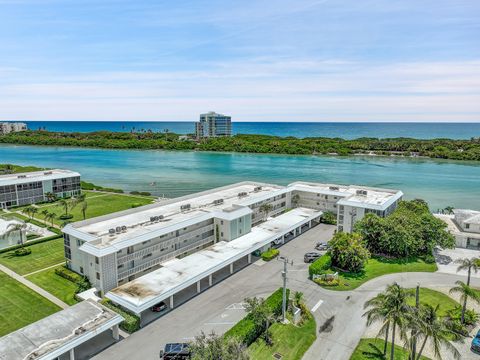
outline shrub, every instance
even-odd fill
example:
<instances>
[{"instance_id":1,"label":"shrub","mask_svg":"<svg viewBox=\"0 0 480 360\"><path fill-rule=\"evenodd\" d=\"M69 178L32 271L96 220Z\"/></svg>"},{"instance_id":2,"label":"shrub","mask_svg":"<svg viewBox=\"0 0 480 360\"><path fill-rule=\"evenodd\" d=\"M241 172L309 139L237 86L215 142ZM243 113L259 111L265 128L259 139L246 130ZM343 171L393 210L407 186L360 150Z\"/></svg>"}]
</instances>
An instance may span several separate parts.
<instances>
[{"instance_id":1,"label":"shrub","mask_svg":"<svg viewBox=\"0 0 480 360\"><path fill-rule=\"evenodd\" d=\"M357 233L351 233L337 232L329 243L330 245L330 252L332 259L332 264L337 267L345 271L358 273L363 269L370 256L369 251L364 247L361 235Z\"/></svg>"},{"instance_id":2,"label":"shrub","mask_svg":"<svg viewBox=\"0 0 480 360\"><path fill-rule=\"evenodd\" d=\"M466 309L465 316L464 321L465 319L465 325L476 325L479 319L479 314L475 312L476 311L470 309ZM459 323L461 319L461 315L462 307L459 305L454 308L449 310L447 314L450 319L454 322L458 321Z\"/></svg>"},{"instance_id":3,"label":"shrub","mask_svg":"<svg viewBox=\"0 0 480 360\"><path fill-rule=\"evenodd\" d=\"M23 247L15 250L14 253L15 256L25 256L31 254L31 249Z\"/></svg>"},{"instance_id":4,"label":"shrub","mask_svg":"<svg viewBox=\"0 0 480 360\"><path fill-rule=\"evenodd\" d=\"M235 337L242 343L248 346L256 340L260 336L262 329L256 326L256 325L249 313L247 315L224 334L225 338L231 337ZM267 306L274 315L279 316L282 312L283 288L279 288L279 289L270 295L265 301L265 306ZM289 297L290 290L287 289L287 300ZM288 302L287 305L288 308Z\"/></svg>"},{"instance_id":5,"label":"shrub","mask_svg":"<svg viewBox=\"0 0 480 360\"><path fill-rule=\"evenodd\" d=\"M332 259L330 254L328 253L327 253L322 256L313 262L309 267L309 275L311 279L313 275L319 275L323 273L329 269L332 265Z\"/></svg>"},{"instance_id":6,"label":"shrub","mask_svg":"<svg viewBox=\"0 0 480 360\"><path fill-rule=\"evenodd\" d=\"M138 203L132 203L131 206L131 208L134 208L142 206L142 204Z\"/></svg>"},{"instance_id":7,"label":"shrub","mask_svg":"<svg viewBox=\"0 0 480 360\"><path fill-rule=\"evenodd\" d=\"M279 254L280 253L278 249L277 249L272 248L262 253L261 256L262 260L267 261L269 261L277 257Z\"/></svg>"},{"instance_id":8,"label":"shrub","mask_svg":"<svg viewBox=\"0 0 480 360\"><path fill-rule=\"evenodd\" d=\"M327 211L323 213L320 220L321 222L326 224L335 225L337 224L337 218L336 214L331 211Z\"/></svg>"},{"instance_id":9,"label":"shrub","mask_svg":"<svg viewBox=\"0 0 480 360\"><path fill-rule=\"evenodd\" d=\"M121 315L125 320L120 323L120 327L128 333L132 333L140 329L140 318L136 315L129 312L117 306L107 299L102 299L101 304L114 311Z\"/></svg>"},{"instance_id":10,"label":"shrub","mask_svg":"<svg viewBox=\"0 0 480 360\"><path fill-rule=\"evenodd\" d=\"M336 286L340 285L340 280L337 278L330 278L332 279L326 278L318 278L314 280L313 280L316 284L324 286Z\"/></svg>"},{"instance_id":11,"label":"shrub","mask_svg":"<svg viewBox=\"0 0 480 360\"><path fill-rule=\"evenodd\" d=\"M424 262L428 264L432 264L436 262L436 261L435 257L431 254L428 254L421 256L421 258Z\"/></svg>"},{"instance_id":12,"label":"shrub","mask_svg":"<svg viewBox=\"0 0 480 360\"><path fill-rule=\"evenodd\" d=\"M83 276L80 275L72 271L65 267L55 268L55 274L56 274L76 284L77 288L75 292L77 294L87 290L91 288L91 285L87 277Z\"/></svg>"},{"instance_id":13,"label":"shrub","mask_svg":"<svg viewBox=\"0 0 480 360\"><path fill-rule=\"evenodd\" d=\"M59 216L59 219L64 220L72 219L73 217L73 215L71 214L63 214Z\"/></svg>"}]
</instances>

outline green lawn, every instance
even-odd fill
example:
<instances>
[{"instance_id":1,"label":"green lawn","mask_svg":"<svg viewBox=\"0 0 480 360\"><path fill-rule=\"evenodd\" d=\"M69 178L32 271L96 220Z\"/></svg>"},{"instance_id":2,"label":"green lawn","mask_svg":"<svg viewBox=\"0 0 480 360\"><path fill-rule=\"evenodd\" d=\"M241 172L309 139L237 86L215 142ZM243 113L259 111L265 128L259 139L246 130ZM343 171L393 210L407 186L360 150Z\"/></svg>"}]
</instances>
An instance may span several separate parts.
<instances>
[{"instance_id":1,"label":"green lawn","mask_svg":"<svg viewBox=\"0 0 480 360\"><path fill-rule=\"evenodd\" d=\"M51 268L29 276L26 278L49 292L53 295L69 305L73 305L78 302L75 298L75 292L77 288L76 284L56 274L55 271L56 268ZM58 266L62 268L62 265Z\"/></svg>"},{"instance_id":2,"label":"green lawn","mask_svg":"<svg viewBox=\"0 0 480 360\"><path fill-rule=\"evenodd\" d=\"M0 271L0 337L43 318L60 310L60 307L52 303L35 292Z\"/></svg>"},{"instance_id":3,"label":"green lawn","mask_svg":"<svg viewBox=\"0 0 480 360\"><path fill-rule=\"evenodd\" d=\"M144 205L152 203L153 197L132 196L119 194L84 191L86 195L87 203L86 217L91 218L115 212L132 208L132 205ZM64 209L58 205L58 203L39 204L39 212L35 216L40 219L44 219L40 213L45 209L56 214L58 218L53 221L56 225L61 225L65 222L58 217L64 213ZM72 222L84 220L80 204L73 209L69 211L74 217L68 221ZM21 209L16 209L16 211L21 211Z\"/></svg>"},{"instance_id":4,"label":"green lawn","mask_svg":"<svg viewBox=\"0 0 480 360\"><path fill-rule=\"evenodd\" d=\"M261 339L257 339L254 343L249 346L249 353L252 359L259 360L269 360L273 359L273 354L278 353L282 355L282 360L300 360L316 338L316 324L312 315L300 328L291 324L285 325L286 324L277 323L273 324L270 328L273 340L273 345L269 346Z\"/></svg>"},{"instance_id":5,"label":"green lawn","mask_svg":"<svg viewBox=\"0 0 480 360\"><path fill-rule=\"evenodd\" d=\"M387 344L387 357L383 357L383 350L385 342L381 339L361 339L350 359L351 360L361 360L374 359L383 360L390 359L391 343ZM408 353L401 347L395 344L394 360L408 360ZM429 358L422 356L421 359L424 360L429 360Z\"/></svg>"},{"instance_id":6,"label":"green lawn","mask_svg":"<svg viewBox=\"0 0 480 360\"><path fill-rule=\"evenodd\" d=\"M436 263L428 264L422 260L413 258L414 259L387 260L389 259L372 257L366 265L364 270L360 273L355 273L339 272L340 285L336 286L326 286L326 288L333 290L351 290L374 278L387 274L403 272L435 272L437 269Z\"/></svg>"},{"instance_id":7,"label":"green lawn","mask_svg":"<svg viewBox=\"0 0 480 360\"><path fill-rule=\"evenodd\" d=\"M0 253L0 263L8 267L19 274L24 275L54 265L59 264L65 261L64 254L63 238L52 240L29 246L32 252L28 255L24 256L15 256L12 252Z\"/></svg>"},{"instance_id":8,"label":"green lawn","mask_svg":"<svg viewBox=\"0 0 480 360\"><path fill-rule=\"evenodd\" d=\"M447 315L448 310L452 309L460 305L459 303L444 293L433 290L426 288L420 288L420 293L419 295L420 299L420 303L428 304L434 307L439 306L438 315L442 317ZM415 305L415 298L410 298L408 301L409 305ZM408 289L414 294L415 294L415 289Z\"/></svg>"}]
</instances>

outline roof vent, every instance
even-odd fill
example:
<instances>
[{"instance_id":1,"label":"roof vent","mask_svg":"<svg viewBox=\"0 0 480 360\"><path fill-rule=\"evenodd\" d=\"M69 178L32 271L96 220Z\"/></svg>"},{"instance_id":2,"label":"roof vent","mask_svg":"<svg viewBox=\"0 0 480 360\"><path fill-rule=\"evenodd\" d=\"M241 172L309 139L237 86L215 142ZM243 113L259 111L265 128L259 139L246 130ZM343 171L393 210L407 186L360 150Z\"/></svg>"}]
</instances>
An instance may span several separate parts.
<instances>
[{"instance_id":1,"label":"roof vent","mask_svg":"<svg viewBox=\"0 0 480 360\"><path fill-rule=\"evenodd\" d=\"M262 186L257 186L254 188L254 192L258 192L262 190Z\"/></svg>"},{"instance_id":2,"label":"roof vent","mask_svg":"<svg viewBox=\"0 0 480 360\"><path fill-rule=\"evenodd\" d=\"M154 222L157 221L158 217L156 216L151 216L150 218L150 222Z\"/></svg>"},{"instance_id":3,"label":"roof vent","mask_svg":"<svg viewBox=\"0 0 480 360\"><path fill-rule=\"evenodd\" d=\"M339 187L337 186L329 186L329 190L338 191L339 189Z\"/></svg>"},{"instance_id":4,"label":"roof vent","mask_svg":"<svg viewBox=\"0 0 480 360\"><path fill-rule=\"evenodd\" d=\"M224 199L217 199L213 201L214 206L215 205L219 205L224 203Z\"/></svg>"},{"instance_id":5,"label":"roof vent","mask_svg":"<svg viewBox=\"0 0 480 360\"><path fill-rule=\"evenodd\" d=\"M239 192L238 195L239 198L246 197L248 195L247 192Z\"/></svg>"},{"instance_id":6,"label":"roof vent","mask_svg":"<svg viewBox=\"0 0 480 360\"><path fill-rule=\"evenodd\" d=\"M115 233L115 229L114 228L110 228L112 229L109 229L109 234L113 235Z\"/></svg>"},{"instance_id":7,"label":"roof vent","mask_svg":"<svg viewBox=\"0 0 480 360\"><path fill-rule=\"evenodd\" d=\"M367 190L357 190L356 193L357 195L366 196L368 194Z\"/></svg>"},{"instance_id":8,"label":"roof vent","mask_svg":"<svg viewBox=\"0 0 480 360\"><path fill-rule=\"evenodd\" d=\"M189 210L191 208L191 204L183 204L185 205L181 205L180 210L183 211Z\"/></svg>"}]
</instances>

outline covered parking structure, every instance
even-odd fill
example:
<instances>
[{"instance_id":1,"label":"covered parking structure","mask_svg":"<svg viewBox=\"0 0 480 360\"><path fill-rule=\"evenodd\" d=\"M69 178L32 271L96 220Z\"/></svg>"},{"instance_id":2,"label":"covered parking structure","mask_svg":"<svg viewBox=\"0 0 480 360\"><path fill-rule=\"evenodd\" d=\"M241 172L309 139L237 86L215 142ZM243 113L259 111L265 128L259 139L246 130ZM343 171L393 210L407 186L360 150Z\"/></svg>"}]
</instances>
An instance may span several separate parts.
<instances>
[{"instance_id":1,"label":"covered parking structure","mask_svg":"<svg viewBox=\"0 0 480 360\"><path fill-rule=\"evenodd\" d=\"M228 242L222 241L212 246L180 259L174 259L162 264L162 267L154 271L116 288L107 293L106 297L126 309L140 316L143 324L148 323L160 315L151 312L149 308L158 303L164 301L168 309L172 309L201 292L221 281L252 262L252 253L258 250L263 251L269 248L274 244L280 245L319 223L322 212L306 208L297 208L276 217L271 218L255 227L248 233L234 240Z\"/></svg>"},{"instance_id":2,"label":"covered parking structure","mask_svg":"<svg viewBox=\"0 0 480 360\"><path fill-rule=\"evenodd\" d=\"M45 360L58 359L63 360L88 359L108 346L119 340L119 323L123 321L123 317L109 309L91 300L87 300L56 313L0 338L0 359L17 360Z\"/></svg>"}]
</instances>

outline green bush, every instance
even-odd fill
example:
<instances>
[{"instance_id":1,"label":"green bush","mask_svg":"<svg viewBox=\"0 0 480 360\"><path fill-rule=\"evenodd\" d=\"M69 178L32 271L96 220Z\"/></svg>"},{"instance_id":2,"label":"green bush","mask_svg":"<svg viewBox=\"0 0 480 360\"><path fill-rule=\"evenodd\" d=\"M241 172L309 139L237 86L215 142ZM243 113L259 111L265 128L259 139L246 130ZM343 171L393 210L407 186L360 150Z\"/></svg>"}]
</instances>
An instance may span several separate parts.
<instances>
[{"instance_id":1,"label":"green bush","mask_svg":"<svg viewBox=\"0 0 480 360\"><path fill-rule=\"evenodd\" d=\"M327 253L322 256L313 262L309 267L309 275L311 279L314 275L318 275L322 274L327 270L329 270L332 264L331 254Z\"/></svg>"},{"instance_id":2,"label":"green bush","mask_svg":"<svg viewBox=\"0 0 480 360\"><path fill-rule=\"evenodd\" d=\"M131 208L134 208L142 206L142 204L138 203L132 203L131 206Z\"/></svg>"},{"instance_id":3,"label":"green bush","mask_svg":"<svg viewBox=\"0 0 480 360\"><path fill-rule=\"evenodd\" d=\"M72 219L73 217L73 215L71 214L63 214L59 216L59 219L64 220Z\"/></svg>"},{"instance_id":4,"label":"green bush","mask_svg":"<svg viewBox=\"0 0 480 360\"><path fill-rule=\"evenodd\" d=\"M465 313L465 325L476 325L479 319L479 314L474 311L475 310L467 309ZM459 305L454 308L449 310L447 314L448 317L454 322L458 321L459 323L461 319L461 315L462 307Z\"/></svg>"},{"instance_id":5,"label":"green bush","mask_svg":"<svg viewBox=\"0 0 480 360\"><path fill-rule=\"evenodd\" d=\"M77 288L75 292L77 294L87 290L91 288L91 285L87 277L83 276L80 275L72 271L64 266L65 267L56 268L54 273L76 284Z\"/></svg>"},{"instance_id":6,"label":"green bush","mask_svg":"<svg viewBox=\"0 0 480 360\"><path fill-rule=\"evenodd\" d=\"M318 278L314 280L313 280L316 284L324 286L338 286L340 285L340 281L338 278L334 279L333 278L331 279Z\"/></svg>"},{"instance_id":7,"label":"green bush","mask_svg":"<svg viewBox=\"0 0 480 360\"><path fill-rule=\"evenodd\" d=\"M329 253L331 254L333 266L337 267L344 271L357 273L362 270L370 257L370 253L364 246L362 236L357 233L351 233L337 232L329 243L330 247Z\"/></svg>"},{"instance_id":8,"label":"green bush","mask_svg":"<svg viewBox=\"0 0 480 360\"><path fill-rule=\"evenodd\" d=\"M436 262L436 261L435 257L431 254L427 254L425 255L420 257L424 262L428 264L432 264Z\"/></svg>"},{"instance_id":9,"label":"green bush","mask_svg":"<svg viewBox=\"0 0 480 360\"><path fill-rule=\"evenodd\" d=\"M129 333L132 333L140 329L140 318L136 315L129 312L115 305L108 299L102 299L101 304L114 311L121 315L125 319L120 324L120 328Z\"/></svg>"},{"instance_id":10,"label":"green bush","mask_svg":"<svg viewBox=\"0 0 480 360\"><path fill-rule=\"evenodd\" d=\"M131 191L130 194L133 195L149 196L151 196L151 193L149 192L132 191Z\"/></svg>"},{"instance_id":11,"label":"green bush","mask_svg":"<svg viewBox=\"0 0 480 360\"><path fill-rule=\"evenodd\" d=\"M278 249L277 249L272 248L262 253L261 256L262 260L267 261L269 261L277 257L279 254L280 253Z\"/></svg>"},{"instance_id":12,"label":"green bush","mask_svg":"<svg viewBox=\"0 0 480 360\"><path fill-rule=\"evenodd\" d=\"M234 337L247 346L251 344L261 335L262 329L256 326L254 321L248 313L247 315L224 334L226 338L230 337ZM283 292L283 288L279 288L279 289L270 295L265 301L265 306L267 306L273 314L277 316L281 315L282 311ZM287 289L287 300L289 297L290 290ZM287 307L288 309L288 302Z\"/></svg>"},{"instance_id":13,"label":"green bush","mask_svg":"<svg viewBox=\"0 0 480 360\"><path fill-rule=\"evenodd\" d=\"M321 222L326 224L335 225L337 224L337 218L336 214L331 211L327 211L323 213L320 220Z\"/></svg>"},{"instance_id":14,"label":"green bush","mask_svg":"<svg viewBox=\"0 0 480 360\"><path fill-rule=\"evenodd\" d=\"M14 253L15 256L25 256L31 254L31 249L23 247L15 250Z\"/></svg>"}]
</instances>

